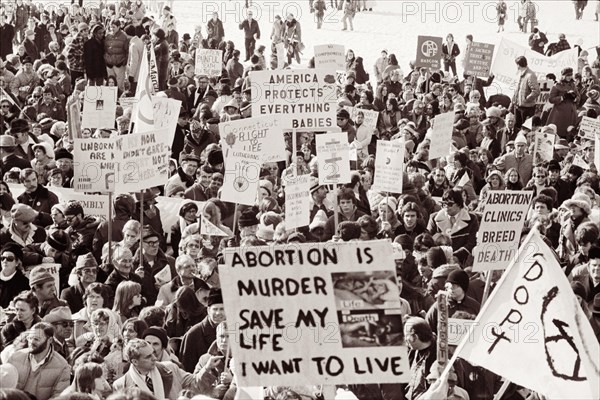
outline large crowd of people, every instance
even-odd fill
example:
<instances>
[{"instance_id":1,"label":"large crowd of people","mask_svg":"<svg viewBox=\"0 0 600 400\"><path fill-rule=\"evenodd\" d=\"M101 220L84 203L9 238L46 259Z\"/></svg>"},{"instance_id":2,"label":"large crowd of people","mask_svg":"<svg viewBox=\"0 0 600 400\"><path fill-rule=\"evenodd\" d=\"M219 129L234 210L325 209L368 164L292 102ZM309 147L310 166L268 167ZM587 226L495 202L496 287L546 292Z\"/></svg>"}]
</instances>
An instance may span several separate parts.
<instances>
[{"instance_id":1,"label":"large crowd of people","mask_svg":"<svg viewBox=\"0 0 600 400\"><path fill-rule=\"evenodd\" d=\"M223 250L228 247L389 239L403 254L396 262L404 325L404 339L410 351L411 378L409 384L347 385L341 388L362 400L492 399L502 384L501 376L460 359L455 364L440 396L436 382L440 374L436 360L437 292L447 290L449 317L475 319L484 300L485 275L471 271L481 217L489 190L529 190L535 194L522 233L537 229L554 252L600 342L600 179L595 159L596 144L580 128L584 117L598 120L600 112L600 46L594 60L578 42L579 65L546 76L553 84L546 101L541 102L538 77L524 55L515 59L518 83L511 98L501 93L486 97L485 88L494 82L494 74L485 79L462 73L473 35L463 47L450 32L443 42L441 70L399 64L396 56L383 48L377 60L366 60L348 48L345 59L345 81L339 88L336 122L356 154L349 183L333 187L319 184L315 136L322 132L304 131L286 134L286 161L263 164L255 206L242 206L220 200L224 176L224 155L220 146L219 122L252 117L251 72L278 68L277 48L285 44L285 68L299 67L304 46L300 20L293 15L276 16L271 26L254 19L250 8L239 28L244 34L244 44L231 42L216 11L204 25L180 35L172 4L153 1L150 8L143 0L79 4L47 10L29 0L3 1L0 16L0 214L0 311L0 399L234 399L237 389L217 266L223 262ZM112 221L89 216L78 201L60 202L53 189L72 188L75 164L72 138L107 138L130 133L132 110L125 102L118 106L113 128L69 132L68 104L84 95L86 86L117 86L119 99L135 96L144 48L155 51L160 95L182 101L171 150L170 177L164 185L136 193L114 193ZM402 186L394 193L381 193L373 189L377 140L404 139L405 159ZM309 226L286 230L284 179L293 172L311 175ZM572 48L563 34L552 44L540 28L531 0L523 0L520 30L531 24L529 46L540 54L553 55ZM321 29L325 9L335 6L343 12L342 30L352 30L355 13L370 11L369 0L311 1L309 7ZM453 114L452 153L445 157L429 160L433 119L444 112ZM195 51L205 48L222 50L222 74L218 76L195 75ZM264 392L268 399L324 399L322 387L268 387ZM183 201L173 226L163 226L156 199L158 195L205 202L205 206ZM552 159L534 157L536 133L555 134ZM501 399L538 399L542 396L511 383ZM505 30L506 2L497 2L498 31ZM223 232L219 235L201 234L201 217ZM366 127L361 109L378 112L376 126ZM575 1L576 18L580 20L588 2ZM58 279L43 265L60 264ZM271 48L256 43L262 37L269 37ZM492 288L502 271L495 271L491 278ZM359 109L353 121L347 107Z\"/></svg>"}]
</instances>

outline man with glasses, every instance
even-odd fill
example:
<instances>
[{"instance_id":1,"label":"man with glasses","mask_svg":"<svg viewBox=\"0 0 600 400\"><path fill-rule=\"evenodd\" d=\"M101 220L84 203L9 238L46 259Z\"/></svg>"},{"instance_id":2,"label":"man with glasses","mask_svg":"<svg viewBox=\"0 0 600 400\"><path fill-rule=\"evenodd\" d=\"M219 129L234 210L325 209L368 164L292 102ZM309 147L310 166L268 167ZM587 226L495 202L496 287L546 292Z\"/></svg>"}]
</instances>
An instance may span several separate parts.
<instances>
[{"instance_id":1,"label":"man with glasses","mask_svg":"<svg viewBox=\"0 0 600 400\"><path fill-rule=\"evenodd\" d=\"M167 255L160 249L161 239L160 235L149 226L147 224L143 229L143 235L142 246L136 253L134 257L133 264L135 271L142 279L142 292L149 304L153 304L157 301L159 287L172 280L177 274L175 267L175 261L173 257ZM140 250L142 255L141 266L140 263Z\"/></svg>"},{"instance_id":2,"label":"man with glasses","mask_svg":"<svg viewBox=\"0 0 600 400\"><path fill-rule=\"evenodd\" d=\"M196 77L196 89L191 91L190 95L188 99L188 104L191 104L192 108L192 112L203 102L209 90L213 90L212 89L209 84L209 80L208 76L204 75L200 75Z\"/></svg>"},{"instance_id":3,"label":"man with glasses","mask_svg":"<svg viewBox=\"0 0 600 400\"><path fill-rule=\"evenodd\" d=\"M74 323L71 311L68 307L58 307L50 311L43 319L44 322L51 324L54 328L54 334L52 342L53 349L57 351L63 358L68 359L75 346L70 340L73 334Z\"/></svg>"},{"instance_id":4,"label":"man with glasses","mask_svg":"<svg viewBox=\"0 0 600 400\"><path fill-rule=\"evenodd\" d=\"M196 173L200 164L200 157L195 154L188 154L183 156L182 164L176 171L176 173L170 178L168 180L165 186L165 196L172 197L174 193L180 190L184 191L192 186L196 179Z\"/></svg>"},{"instance_id":5,"label":"man with glasses","mask_svg":"<svg viewBox=\"0 0 600 400\"><path fill-rule=\"evenodd\" d=\"M75 266L72 271L77 277L77 283L73 286L63 289L60 295L61 299L67 302L72 313L76 313L81 310L84 306L83 298L86 288L97 280L98 269L98 265L95 259L91 253L86 254L78 257Z\"/></svg>"},{"instance_id":6,"label":"man with glasses","mask_svg":"<svg viewBox=\"0 0 600 400\"><path fill-rule=\"evenodd\" d=\"M245 45L246 55L245 62L249 61L251 57L254 53L256 41L260 39L260 30L259 25L257 21L253 19L253 15L252 11L248 11L246 20L239 24L239 29L244 31L245 41Z\"/></svg>"},{"instance_id":7,"label":"man with glasses","mask_svg":"<svg viewBox=\"0 0 600 400\"><path fill-rule=\"evenodd\" d=\"M476 244L476 237L479 226L479 222L475 214L468 212L464 205L464 200L461 192L453 189L449 189L444 192L442 199L443 209L431 215L427 228L430 234L442 233L450 236L452 241L451 245L455 256L464 263L471 253Z\"/></svg>"},{"instance_id":8,"label":"man with glasses","mask_svg":"<svg viewBox=\"0 0 600 400\"><path fill-rule=\"evenodd\" d=\"M528 145L527 140L522 134L519 134L515 140L514 143L515 148L513 152L508 153L494 161L494 164L500 171L505 172L512 168L516 168L520 177L520 181L523 186L526 186L532 176L533 166L533 155L525 153Z\"/></svg>"},{"instance_id":9,"label":"man with glasses","mask_svg":"<svg viewBox=\"0 0 600 400\"><path fill-rule=\"evenodd\" d=\"M181 287L185 286L189 286L196 292L201 289L208 289L207 283L195 276L198 272L195 260L190 256L186 254L182 254L177 257L175 265L177 274L171 281L160 288L156 305L165 306L173 303L175 299L177 290ZM188 246L199 245L191 241Z\"/></svg>"}]
</instances>

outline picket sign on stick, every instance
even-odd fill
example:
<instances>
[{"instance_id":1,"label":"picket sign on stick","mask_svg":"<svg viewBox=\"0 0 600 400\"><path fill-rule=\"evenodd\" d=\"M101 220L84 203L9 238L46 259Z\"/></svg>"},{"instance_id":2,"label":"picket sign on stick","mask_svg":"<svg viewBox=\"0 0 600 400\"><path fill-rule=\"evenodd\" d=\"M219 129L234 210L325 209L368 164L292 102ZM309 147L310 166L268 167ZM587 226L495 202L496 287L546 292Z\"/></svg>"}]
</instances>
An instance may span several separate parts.
<instances>
[{"instance_id":1,"label":"picket sign on stick","mask_svg":"<svg viewBox=\"0 0 600 400\"><path fill-rule=\"evenodd\" d=\"M439 291L437 295L438 313L437 330L438 328L437 347L437 360L440 366L445 366L448 360L448 314L449 316L448 307L448 294L444 291Z\"/></svg>"},{"instance_id":2,"label":"picket sign on stick","mask_svg":"<svg viewBox=\"0 0 600 400\"><path fill-rule=\"evenodd\" d=\"M108 192L108 213L109 211L108 220L108 264L112 264L112 192Z\"/></svg>"},{"instance_id":3,"label":"picket sign on stick","mask_svg":"<svg viewBox=\"0 0 600 400\"><path fill-rule=\"evenodd\" d=\"M505 380L502 385L498 392L495 395L493 399L494 400L500 400L506 391L511 382L510 380L506 379Z\"/></svg>"},{"instance_id":4,"label":"picket sign on stick","mask_svg":"<svg viewBox=\"0 0 600 400\"><path fill-rule=\"evenodd\" d=\"M143 239L144 233L143 235L144 211L144 194L146 189L142 189L141 193L140 208L140 226L142 230L142 234L140 236L140 250L143 249ZM139 264L141 268L143 265L143 251L140 251L140 262Z\"/></svg>"}]
</instances>

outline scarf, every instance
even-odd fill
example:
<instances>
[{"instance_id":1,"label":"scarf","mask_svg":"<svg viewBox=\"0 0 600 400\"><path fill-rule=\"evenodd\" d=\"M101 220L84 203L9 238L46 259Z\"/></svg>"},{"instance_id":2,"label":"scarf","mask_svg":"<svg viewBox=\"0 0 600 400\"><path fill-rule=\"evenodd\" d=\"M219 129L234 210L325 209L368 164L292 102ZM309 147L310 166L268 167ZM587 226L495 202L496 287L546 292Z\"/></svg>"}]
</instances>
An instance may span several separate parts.
<instances>
[{"instance_id":1,"label":"scarf","mask_svg":"<svg viewBox=\"0 0 600 400\"><path fill-rule=\"evenodd\" d=\"M31 227L28 236L24 238L18 233L14 230L14 226L12 223L9 227L9 232L11 236L11 239L15 241L18 244L24 247L29 245L33 243L33 237L35 233L36 227L36 226L30 223Z\"/></svg>"},{"instance_id":2,"label":"scarf","mask_svg":"<svg viewBox=\"0 0 600 400\"><path fill-rule=\"evenodd\" d=\"M164 389L162 377L159 372L156 366L148 375L152 380L154 388L154 396L160 400L164 400L168 398L168 394L166 393ZM146 386L145 377L140 374L135 367L130 369L131 374L130 375L136 386L142 390L147 392L151 392L147 385Z\"/></svg>"}]
</instances>

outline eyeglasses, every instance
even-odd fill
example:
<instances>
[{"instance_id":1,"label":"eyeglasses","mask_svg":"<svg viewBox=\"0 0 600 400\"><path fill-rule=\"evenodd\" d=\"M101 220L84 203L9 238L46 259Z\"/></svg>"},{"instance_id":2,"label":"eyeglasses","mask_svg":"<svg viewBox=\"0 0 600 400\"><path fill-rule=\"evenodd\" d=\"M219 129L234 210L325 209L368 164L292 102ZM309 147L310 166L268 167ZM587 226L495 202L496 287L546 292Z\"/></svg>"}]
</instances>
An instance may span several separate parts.
<instances>
[{"instance_id":1,"label":"eyeglasses","mask_svg":"<svg viewBox=\"0 0 600 400\"><path fill-rule=\"evenodd\" d=\"M65 216L65 220L68 222L70 222L77 217L75 216Z\"/></svg>"},{"instance_id":2,"label":"eyeglasses","mask_svg":"<svg viewBox=\"0 0 600 400\"><path fill-rule=\"evenodd\" d=\"M542 174L541 174L538 174L534 175L534 177L539 178L544 178L547 176Z\"/></svg>"},{"instance_id":3,"label":"eyeglasses","mask_svg":"<svg viewBox=\"0 0 600 400\"><path fill-rule=\"evenodd\" d=\"M8 105L2 105L1 108L4 109L8 109L11 107Z\"/></svg>"},{"instance_id":4,"label":"eyeglasses","mask_svg":"<svg viewBox=\"0 0 600 400\"><path fill-rule=\"evenodd\" d=\"M158 247L160 242L158 241L144 241L144 243L152 247Z\"/></svg>"},{"instance_id":5,"label":"eyeglasses","mask_svg":"<svg viewBox=\"0 0 600 400\"><path fill-rule=\"evenodd\" d=\"M0 259L2 261L6 261L11 262L15 261L15 257L13 256L1 256Z\"/></svg>"},{"instance_id":6,"label":"eyeglasses","mask_svg":"<svg viewBox=\"0 0 600 400\"><path fill-rule=\"evenodd\" d=\"M62 322L57 322L53 324L56 325L60 325L66 328L69 327L74 327L74 322L72 321L60 321Z\"/></svg>"}]
</instances>

